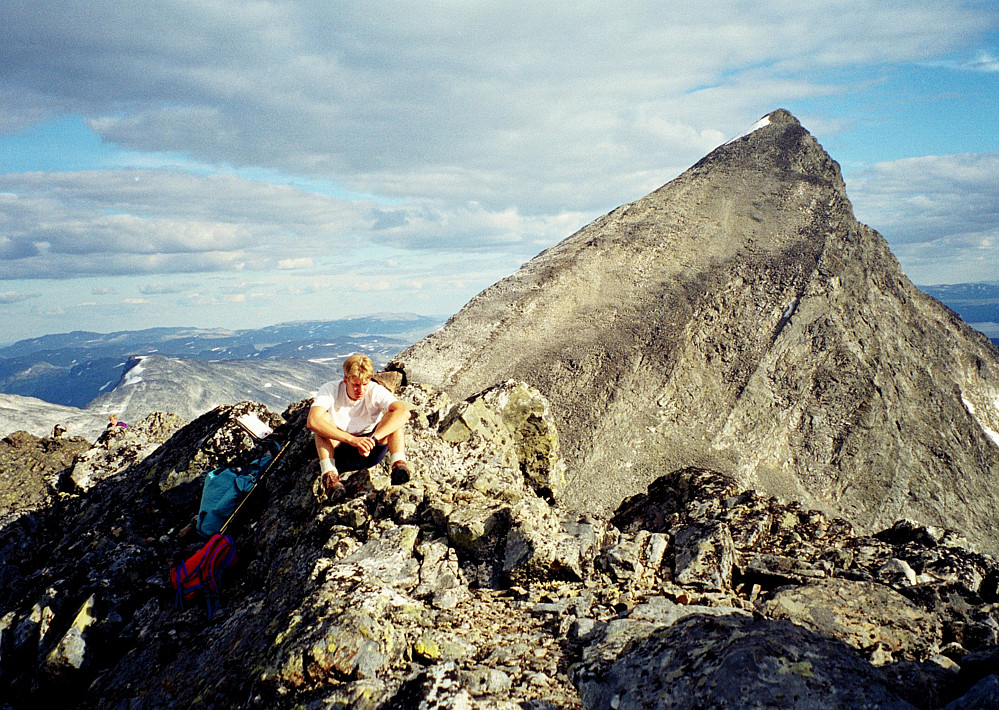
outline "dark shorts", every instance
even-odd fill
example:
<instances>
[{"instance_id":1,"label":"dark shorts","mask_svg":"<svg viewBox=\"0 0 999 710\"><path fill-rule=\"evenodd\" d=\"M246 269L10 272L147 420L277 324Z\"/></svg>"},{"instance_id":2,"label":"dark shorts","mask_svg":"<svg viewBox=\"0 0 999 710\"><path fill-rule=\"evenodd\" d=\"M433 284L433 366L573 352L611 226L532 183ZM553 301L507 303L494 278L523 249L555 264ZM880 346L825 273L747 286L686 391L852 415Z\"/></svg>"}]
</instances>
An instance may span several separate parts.
<instances>
[{"instance_id":1,"label":"dark shorts","mask_svg":"<svg viewBox=\"0 0 999 710\"><path fill-rule=\"evenodd\" d=\"M350 472L373 467L382 461L388 450L388 444L380 444L376 442L375 446L366 457L361 455L357 448L347 443L342 443L335 447L333 456L335 465L339 472Z\"/></svg>"}]
</instances>

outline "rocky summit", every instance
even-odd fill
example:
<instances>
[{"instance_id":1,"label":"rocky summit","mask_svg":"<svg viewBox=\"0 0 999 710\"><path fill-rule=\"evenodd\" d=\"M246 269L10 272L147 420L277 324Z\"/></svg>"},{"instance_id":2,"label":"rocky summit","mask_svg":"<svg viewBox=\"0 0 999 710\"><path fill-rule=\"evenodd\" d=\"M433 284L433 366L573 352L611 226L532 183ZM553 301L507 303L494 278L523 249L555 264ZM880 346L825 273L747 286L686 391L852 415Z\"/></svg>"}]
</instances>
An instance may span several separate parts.
<instances>
[{"instance_id":1,"label":"rocky summit","mask_svg":"<svg viewBox=\"0 0 999 710\"><path fill-rule=\"evenodd\" d=\"M903 517L962 530L986 550L999 549L999 349L909 282L879 234L855 220L838 165L792 115L779 109L761 120L748 134L721 146L677 178L646 197L604 215L474 298L442 328L403 352L399 358L413 380L435 384L459 399L510 377L527 382L549 398L564 445L569 483L560 501L575 510L608 513L663 474L694 465L729 474L743 486L795 500L873 531Z\"/></svg>"},{"instance_id":2,"label":"rocky summit","mask_svg":"<svg viewBox=\"0 0 999 710\"><path fill-rule=\"evenodd\" d=\"M985 708L999 702L999 565L956 532L903 519L871 536L842 519L739 486L730 475L691 466L662 476L608 517L573 512L554 503L568 485L551 406L534 387L510 380L460 402L426 385L409 384L398 395L417 409L409 430L412 481L392 486L385 465L346 476L347 497L331 501L320 489L304 400L278 415L253 402L222 406L187 424L157 414L124 431L110 430L61 472L62 485L50 504L21 515L0 528L0 695L7 708L346 708L393 710L602 710L606 708ZM204 543L193 530L204 474L220 466L239 466L262 455L267 445L251 439L235 420L249 411L264 419L287 448L230 527L239 557L223 577L216 614L209 616L204 595L179 606L167 573ZM37 442L17 436L8 446L37 449Z\"/></svg>"}]
</instances>

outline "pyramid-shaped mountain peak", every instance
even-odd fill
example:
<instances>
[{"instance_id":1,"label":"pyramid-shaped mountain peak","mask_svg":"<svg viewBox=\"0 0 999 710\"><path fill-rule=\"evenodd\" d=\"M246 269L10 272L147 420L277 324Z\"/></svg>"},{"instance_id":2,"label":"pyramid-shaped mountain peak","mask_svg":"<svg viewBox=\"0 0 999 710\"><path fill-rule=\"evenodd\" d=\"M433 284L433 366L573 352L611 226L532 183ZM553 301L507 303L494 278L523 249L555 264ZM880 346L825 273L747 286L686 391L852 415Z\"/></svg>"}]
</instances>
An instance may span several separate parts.
<instances>
[{"instance_id":1,"label":"pyramid-shaped mountain peak","mask_svg":"<svg viewBox=\"0 0 999 710\"><path fill-rule=\"evenodd\" d=\"M791 113L784 109L778 109L763 117L741 136L724 144L705 157L692 168L695 172L710 169L716 171L726 169L742 170L760 168L772 171L789 171L803 174L817 180L826 180L845 194L845 187L839 166Z\"/></svg>"},{"instance_id":2,"label":"pyramid-shaped mountain peak","mask_svg":"<svg viewBox=\"0 0 999 710\"><path fill-rule=\"evenodd\" d=\"M475 297L441 329L400 355L411 379L439 386L462 398L511 377L529 382L551 399L570 470L570 484L562 502L576 509L607 513L663 474L688 466L708 467L732 476L743 484L845 517L865 529L888 525L902 516L957 528L994 551L999 545L999 394L999 354L990 342L908 281L881 235L855 220L838 165L789 112L779 109L762 118L747 133L720 146L681 175L649 195L602 216Z\"/></svg>"}]
</instances>

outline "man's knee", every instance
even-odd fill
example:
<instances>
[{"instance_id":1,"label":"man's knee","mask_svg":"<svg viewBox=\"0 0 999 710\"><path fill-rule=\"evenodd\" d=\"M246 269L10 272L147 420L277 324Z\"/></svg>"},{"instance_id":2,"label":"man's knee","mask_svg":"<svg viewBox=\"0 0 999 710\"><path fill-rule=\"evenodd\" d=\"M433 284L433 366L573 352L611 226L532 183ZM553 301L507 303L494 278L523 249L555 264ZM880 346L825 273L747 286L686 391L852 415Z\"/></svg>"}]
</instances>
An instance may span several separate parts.
<instances>
[{"instance_id":1,"label":"man's knee","mask_svg":"<svg viewBox=\"0 0 999 710\"><path fill-rule=\"evenodd\" d=\"M331 454L335 449L339 442L333 440L314 432L314 441L317 452L321 455L324 453Z\"/></svg>"},{"instance_id":2,"label":"man's knee","mask_svg":"<svg viewBox=\"0 0 999 710\"><path fill-rule=\"evenodd\" d=\"M390 441L403 438L404 437L404 433L403 429L399 429L392 432L383 436L383 437L375 439L376 443L380 444L384 444Z\"/></svg>"}]
</instances>

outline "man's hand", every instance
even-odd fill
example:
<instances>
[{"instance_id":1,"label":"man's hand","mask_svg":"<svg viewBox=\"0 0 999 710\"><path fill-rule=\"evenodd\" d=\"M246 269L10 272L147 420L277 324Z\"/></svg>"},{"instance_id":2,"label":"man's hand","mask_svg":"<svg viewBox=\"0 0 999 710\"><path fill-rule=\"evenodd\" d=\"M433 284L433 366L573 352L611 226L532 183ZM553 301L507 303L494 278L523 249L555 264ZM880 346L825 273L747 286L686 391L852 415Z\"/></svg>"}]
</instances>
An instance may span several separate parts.
<instances>
[{"instance_id":1,"label":"man's hand","mask_svg":"<svg viewBox=\"0 0 999 710\"><path fill-rule=\"evenodd\" d=\"M375 440L370 437L354 437L350 443L358 449L362 456L367 456L375 446Z\"/></svg>"}]
</instances>

